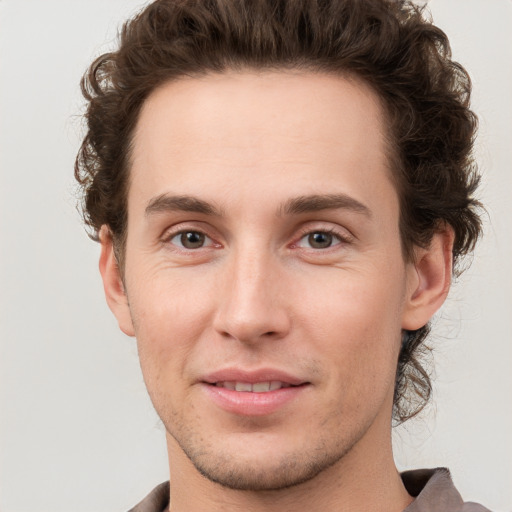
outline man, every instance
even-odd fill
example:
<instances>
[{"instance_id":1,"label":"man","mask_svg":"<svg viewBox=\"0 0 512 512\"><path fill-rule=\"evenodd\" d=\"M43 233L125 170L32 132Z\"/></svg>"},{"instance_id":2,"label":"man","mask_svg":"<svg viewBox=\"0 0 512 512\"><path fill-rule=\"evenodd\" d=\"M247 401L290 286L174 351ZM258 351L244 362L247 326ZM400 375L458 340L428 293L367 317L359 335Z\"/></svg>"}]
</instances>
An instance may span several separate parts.
<instances>
[{"instance_id":1,"label":"man","mask_svg":"<svg viewBox=\"0 0 512 512\"><path fill-rule=\"evenodd\" d=\"M391 449L391 421L402 422L418 413L430 396L430 382L418 356L428 332L429 321L445 300L458 260L473 249L481 230L474 193L478 182L471 155L476 120L469 108L470 81L462 67L451 61L446 36L424 18L413 4L391 0L161 0L152 4L124 26L118 51L99 57L84 79L83 90L88 102L88 131L77 160L76 175L84 189L84 217L102 248L100 265L107 301L124 333L136 337L142 371L152 401L166 429L171 482L157 487L134 511L285 510L481 511L483 506L464 504L445 469L397 473Z\"/></svg>"}]
</instances>

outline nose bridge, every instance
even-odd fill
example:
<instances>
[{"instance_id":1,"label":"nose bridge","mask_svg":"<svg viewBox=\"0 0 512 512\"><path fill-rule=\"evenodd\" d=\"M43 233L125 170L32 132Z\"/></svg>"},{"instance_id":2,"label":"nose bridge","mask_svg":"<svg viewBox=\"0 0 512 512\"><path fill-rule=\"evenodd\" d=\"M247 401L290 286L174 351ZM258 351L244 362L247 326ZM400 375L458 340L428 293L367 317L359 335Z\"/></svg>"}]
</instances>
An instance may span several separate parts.
<instances>
[{"instance_id":1,"label":"nose bridge","mask_svg":"<svg viewBox=\"0 0 512 512\"><path fill-rule=\"evenodd\" d=\"M289 319L283 300L280 284L280 269L278 257L269 250L248 244L244 247L240 247L230 253L225 286L217 314L216 325L217 330L225 336L231 337L243 342L252 342L262 338L272 337L277 338L284 336L289 328Z\"/></svg>"}]
</instances>

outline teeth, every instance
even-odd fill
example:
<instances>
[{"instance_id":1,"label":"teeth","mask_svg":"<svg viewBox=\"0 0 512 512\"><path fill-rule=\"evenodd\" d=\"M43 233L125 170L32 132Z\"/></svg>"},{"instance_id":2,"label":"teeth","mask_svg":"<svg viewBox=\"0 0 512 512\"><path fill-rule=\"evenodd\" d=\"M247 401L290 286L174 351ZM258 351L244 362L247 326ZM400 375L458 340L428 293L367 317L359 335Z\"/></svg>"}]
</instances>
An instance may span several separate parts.
<instances>
[{"instance_id":1,"label":"teeth","mask_svg":"<svg viewBox=\"0 0 512 512\"><path fill-rule=\"evenodd\" d=\"M270 390L276 390L281 388L282 387L289 387L289 385L285 385L282 383L278 381L272 381L270 384Z\"/></svg>"},{"instance_id":2,"label":"teeth","mask_svg":"<svg viewBox=\"0 0 512 512\"><path fill-rule=\"evenodd\" d=\"M270 382L263 382L259 383L256 383L252 385L252 391L257 393L266 392L270 390Z\"/></svg>"},{"instance_id":3,"label":"teeth","mask_svg":"<svg viewBox=\"0 0 512 512\"><path fill-rule=\"evenodd\" d=\"M243 391L248 392L252 391L252 385L249 383L240 382L236 382L235 386L235 390L238 391Z\"/></svg>"},{"instance_id":4,"label":"teeth","mask_svg":"<svg viewBox=\"0 0 512 512\"><path fill-rule=\"evenodd\" d=\"M225 381L223 382L218 382L215 384L216 386L231 390L235 390L239 392L250 392L263 393L280 389L290 387L290 384L287 384L280 381L270 381L260 382L252 384L247 382L241 382Z\"/></svg>"}]
</instances>

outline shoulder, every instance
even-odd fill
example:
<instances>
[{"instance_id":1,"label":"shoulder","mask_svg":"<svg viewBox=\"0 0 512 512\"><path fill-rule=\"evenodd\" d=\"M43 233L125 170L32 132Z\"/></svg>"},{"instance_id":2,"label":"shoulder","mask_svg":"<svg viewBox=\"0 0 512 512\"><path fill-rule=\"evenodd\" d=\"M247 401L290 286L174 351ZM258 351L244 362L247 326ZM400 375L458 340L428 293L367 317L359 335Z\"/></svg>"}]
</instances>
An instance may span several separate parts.
<instances>
[{"instance_id":1,"label":"shoulder","mask_svg":"<svg viewBox=\"0 0 512 512\"><path fill-rule=\"evenodd\" d=\"M454 486L449 470L445 468L436 468L434 469L421 469L403 472L401 475L404 485L411 496L416 498L403 512L492 512L480 504L469 502L464 502L460 494ZM127 512L164 512L169 504L169 482L164 482L153 489L141 502Z\"/></svg>"},{"instance_id":2,"label":"shoulder","mask_svg":"<svg viewBox=\"0 0 512 512\"><path fill-rule=\"evenodd\" d=\"M407 471L401 474L402 480L406 489L415 500L406 508L404 512L490 512L488 509L479 504L471 502L464 502L460 494L454 486L449 470L445 468L437 468L433 469L423 469Z\"/></svg>"},{"instance_id":3,"label":"shoulder","mask_svg":"<svg viewBox=\"0 0 512 512\"><path fill-rule=\"evenodd\" d=\"M139 503L127 512L163 512L167 509L169 502L169 481L162 483L156 487Z\"/></svg>"}]
</instances>

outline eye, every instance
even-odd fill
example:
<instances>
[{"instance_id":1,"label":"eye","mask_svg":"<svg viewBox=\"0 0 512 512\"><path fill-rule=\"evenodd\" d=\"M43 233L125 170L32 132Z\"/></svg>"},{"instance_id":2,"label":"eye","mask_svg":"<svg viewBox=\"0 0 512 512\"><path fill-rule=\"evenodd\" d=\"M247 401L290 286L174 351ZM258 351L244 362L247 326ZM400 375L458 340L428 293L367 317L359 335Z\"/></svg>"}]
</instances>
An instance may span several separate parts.
<instances>
[{"instance_id":1,"label":"eye","mask_svg":"<svg viewBox=\"0 0 512 512\"><path fill-rule=\"evenodd\" d=\"M297 244L297 246L302 247L307 247L315 249L326 249L338 244L342 242L342 238L338 235L332 232L326 231L315 231L307 234L301 238Z\"/></svg>"},{"instance_id":2,"label":"eye","mask_svg":"<svg viewBox=\"0 0 512 512\"><path fill-rule=\"evenodd\" d=\"M169 240L172 244L184 249L190 250L202 248L203 247L212 245L212 240L207 236L203 233L198 231L183 231L176 234Z\"/></svg>"}]
</instances>

